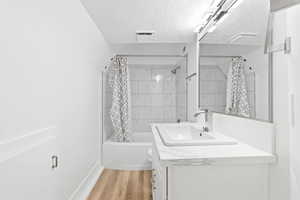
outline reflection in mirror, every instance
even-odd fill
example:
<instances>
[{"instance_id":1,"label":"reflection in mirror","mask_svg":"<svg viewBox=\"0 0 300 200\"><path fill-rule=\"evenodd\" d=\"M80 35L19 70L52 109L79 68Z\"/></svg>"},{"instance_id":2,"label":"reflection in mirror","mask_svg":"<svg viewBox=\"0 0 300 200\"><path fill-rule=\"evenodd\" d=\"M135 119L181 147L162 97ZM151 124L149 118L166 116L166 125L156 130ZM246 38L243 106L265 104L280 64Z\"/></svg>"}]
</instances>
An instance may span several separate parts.
<instances>
[{"instance_id":1,"label":"reflection in mirror","mask_svg":"<svg viewBox=\"0 0 300 200\"><path fill-rule=\"evenodd\" d=\"M269 0L260 0L240 1L239 5L228 11L224 19L221 20L202 37L199 44L199 108L222 113L244 117L268 121L272 120L272 108L271 75L271 63L269 63L269 55L264 53L264 48L267 29L269 10Z\"/></svg>"}]
</instances>

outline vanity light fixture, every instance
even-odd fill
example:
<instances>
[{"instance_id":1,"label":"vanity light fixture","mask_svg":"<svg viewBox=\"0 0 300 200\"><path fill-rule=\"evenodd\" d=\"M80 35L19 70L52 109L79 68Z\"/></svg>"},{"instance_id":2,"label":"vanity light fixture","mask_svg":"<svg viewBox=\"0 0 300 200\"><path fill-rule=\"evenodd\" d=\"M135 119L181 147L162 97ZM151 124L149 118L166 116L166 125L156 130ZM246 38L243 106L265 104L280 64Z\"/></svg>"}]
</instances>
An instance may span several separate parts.
<instances>
[{"instance_id":1,"label":"vanity light fixture","mask_svg":"<svg viewBox=\"0 0 300 200\"><path fill-rule=\"evenodd\" d=\"M210 32L211 29L214 31L217 27L218 26L224 22L232 12L232 11L240 6L243 1L244 0L238 0L234 1L228 9L227 11L221 11L219 15L216 17L215 21L216 21L215 25L210 29L209 30L208 32Z\"/></svg>"},{"instance_id":2,"label":"vanity light fixture","mask_svg":"<svg viewBox=\"0 0 300 200\"><path fill-rule=\"evenodd\" d=\"M224 3L226 0L213 0L212 4L211 5L211 9L215 9L213 10L217 9L219 9L217 8L221 6L220 5Z\"/></svg>"},{"instance_id":3,"label":"vanity light fixture","mask_svg":"<svg viewBox=\"0 0 300 200\"><path fill-rule=\"evenodd\" d=\"M213 20L213 18L216 13L220 8L220 5L223 5L221 4L227 0L213 0L213 1L210 6L208 11L204 13L200 22L195 28L194 31L195 33L199 33L199 31L205 27L212 18Z\"/></svg>"},{"instance_id":4,"label":"vanity light fixture","mask_svg":"<svg viewBox=\"0 0 300 200\"><path fill-rule=\"evenodd\" d=\"M243 1L244 0L237 0L234 2L233 3L231 7L230 10L231 11L235 9L240 6Z\"/></svg>"},{"instance_id":5,"label":"vanity light fixture","mask_svg":"<svg viewBox=\"0 0 300 200\"><path fill-rule=\"evenodd\" d=\"M209 21L209 20L213 15L214 13L215 12L210 9L210 11L206 12L203 16L201 21L196 27L194 30L195 33L198 33L200 29L206 25Z\"/></svg>"},{"instance_id":6,"label":"vanity light fixture","mask_svg":"<svg viewBox=\"0 0 300 200\"><path fill-rule=\"evenodd\" d=\"M224 22L231 12L233 10L239 6L242 2L242 0L220 0L218 1L214 1L209 11L203 17L202 21L196 28L194 32L195 32L199 33L199 37L200 39L204 37L207 33L208 32L213 32L217 27L219 25Z\"/></svg>"}]
</instances>

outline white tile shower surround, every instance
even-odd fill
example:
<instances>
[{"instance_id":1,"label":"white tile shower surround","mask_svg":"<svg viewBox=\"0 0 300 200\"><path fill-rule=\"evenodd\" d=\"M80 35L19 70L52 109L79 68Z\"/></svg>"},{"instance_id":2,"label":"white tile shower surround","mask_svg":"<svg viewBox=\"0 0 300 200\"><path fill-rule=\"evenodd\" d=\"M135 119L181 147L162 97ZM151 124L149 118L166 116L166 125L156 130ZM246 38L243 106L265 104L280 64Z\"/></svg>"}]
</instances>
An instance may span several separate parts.
<instances>
[{"instance_id":1,"label":"white tile shower surround","mask_svg":"<svg viewBox=\"0 0 300 200\"><path fill-rule=\"evenodd\" d=\"M202 65L200 69L200 88L201 92L200 99L200 106L203 108L207 108L207 109L219 112L224 112L226 103L226 76L221 69L217 66L210 66Z\"/></svg>"},{"instance_id":2,"label":"white tile shower surround","mask_svg":"<svg viewBox=\"0 0 300 200\"><path fill-rule=\"evenodd\" d=\"M139 132L150 131L151 129L149 124L155 122L174 122L176 119L176 75L171 73L171 70L175 67L172 65L130 65L130 78L131 94L132 116L132 126L133 132Z\"/></svg>"}]
</instances>

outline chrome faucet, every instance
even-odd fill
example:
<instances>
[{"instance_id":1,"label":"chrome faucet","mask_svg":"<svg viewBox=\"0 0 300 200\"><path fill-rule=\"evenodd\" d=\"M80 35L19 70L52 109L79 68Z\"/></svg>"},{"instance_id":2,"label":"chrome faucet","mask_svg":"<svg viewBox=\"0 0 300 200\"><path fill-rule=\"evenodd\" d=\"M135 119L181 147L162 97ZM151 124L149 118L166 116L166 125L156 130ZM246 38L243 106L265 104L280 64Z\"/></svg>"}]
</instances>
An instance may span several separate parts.
<instances>
[{"instance_id":1,"label":"chrome faucet","mask_svg":"<svg viewBox=\"0 0 300 200\"><path fill-rule=\"evenodd\" d=\"M208 122L208 111L209 113L208 109L203 109L205 110L201 110L194 114L194 116L196 119L199 115L204 114L205 114L205 122Z\"/></svg>"},{"instance_id":2,"label":"chrome faucet","mask_svg":"<svg viewBox=\"0 0 300 200\"><path fill-rule=\"evenodd\" d=\"M209 128L208 128L206 123L208 122L208 111L209 113L208 109L203 109L205 110L201 110L194 114L195 119L196 118L202 114L204 114L204 118L205 116L204 120L205 124L203 128L203 132L209 132Z\"/></svg>"}]
</instances>

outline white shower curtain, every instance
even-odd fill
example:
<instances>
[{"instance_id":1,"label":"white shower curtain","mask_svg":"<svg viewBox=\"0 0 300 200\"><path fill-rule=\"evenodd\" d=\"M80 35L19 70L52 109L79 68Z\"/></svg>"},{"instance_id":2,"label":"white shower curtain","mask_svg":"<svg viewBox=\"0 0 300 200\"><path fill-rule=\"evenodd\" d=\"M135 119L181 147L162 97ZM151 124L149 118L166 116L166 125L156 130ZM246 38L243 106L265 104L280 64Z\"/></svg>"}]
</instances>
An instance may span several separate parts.
<instances>
[{"instance_id":1,"label":"white shower curtain","mask_svg":"<svg viewBox=\"0 0 300 200\"><path fill-rule=\"evenodd\" d=\"M112 106L110 112L110 116L112 121L113 129L113 140L117 142L131 142L132 140L130 126L131 126L131 122L129 108L129 71L128 67L127 58L118 56L114 57L109 68L109 83L112 89Z\"/></svg>"},{"instance_id":2,"label":"white shower curtain","mask_svg":"<svg viewBox=\"0 0 300 200\"><path fill-rule=\"evenodd\" d=\"M244 67L244 62L242 58L234 58L231 63L228 71L227 82L226 104L226 108L225 112L229 114L232 114L246 117L250 117L250 110L247 91L246 85L246 81Z\"/></svg>"}]
</instances>

